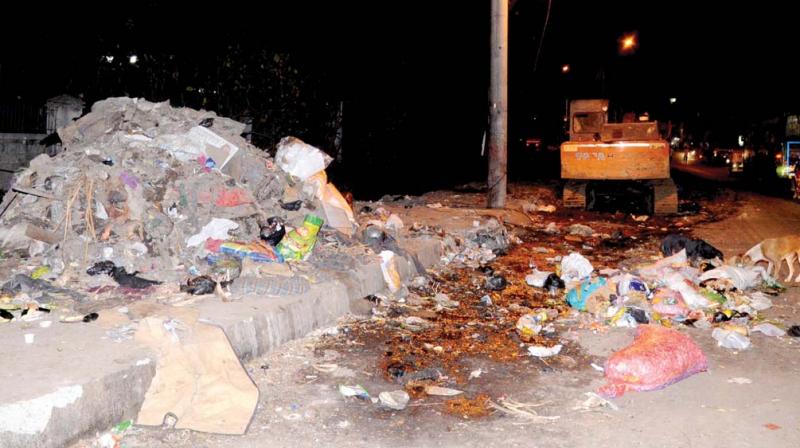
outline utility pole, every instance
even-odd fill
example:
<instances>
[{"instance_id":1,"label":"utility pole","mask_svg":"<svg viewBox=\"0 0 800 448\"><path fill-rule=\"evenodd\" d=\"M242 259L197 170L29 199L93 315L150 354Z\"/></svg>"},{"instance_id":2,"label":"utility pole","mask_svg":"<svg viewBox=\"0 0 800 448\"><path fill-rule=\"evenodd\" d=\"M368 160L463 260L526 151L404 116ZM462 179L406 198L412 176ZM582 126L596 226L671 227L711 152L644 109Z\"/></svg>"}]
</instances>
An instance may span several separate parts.
<instances>
[{"instance_id":1,"label":"utility pole","mask_svg":"<svg viewBox=\"0 0 800 448\"><path fill-rule=\"evenodd\" d=\"M507 112L508 88L508 22L509 0L491 0L491 69L489 95L490 119L488 165L488 208L503 208L506 202L507 186L507 129L508 125Z\"/></svg>"}]
</instances>

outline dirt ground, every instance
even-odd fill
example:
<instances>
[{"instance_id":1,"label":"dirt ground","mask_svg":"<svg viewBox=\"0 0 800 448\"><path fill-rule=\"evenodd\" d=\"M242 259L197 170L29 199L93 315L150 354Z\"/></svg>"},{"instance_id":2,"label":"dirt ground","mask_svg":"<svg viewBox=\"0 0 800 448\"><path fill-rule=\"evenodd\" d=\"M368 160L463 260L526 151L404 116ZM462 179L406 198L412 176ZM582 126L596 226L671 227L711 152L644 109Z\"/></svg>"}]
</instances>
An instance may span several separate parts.
<instances>
[{"instance_id":1,"label":"dirt ground","mask_svg":"<svg viewBox=\"0 0 800 448\"><path fill-rule=\"evenodd\" d=\"M752 348L739 352L717 346L708 329L680 328L702 348L709 360L709 370L654 392L630 392L612 401L614 406L588 406L586 393L594 391L603 383L603 374L591 365L602 365L608 355L632 342L634 330L590 325L573 313L556 322L556 339L566 347L558 357L540 359L523 355L505 356L506 345L499 344L493 352L467 353L454 364L439 364L451 378L443 385L460 390L475 404L485 395L491 403L527 403L539 418L526 420L488 407L488 415L464 415L474 408L446 406L451 397L427 396L413 398L405 410L385 410L367 400L342 397L338 385L361 385L375 398L381 392L403 388L387 372L387 362L399 347L422 352L423 335L397 341L395 333L380 331L387 316L352 317L245 365L262 394L248 433L242 436L218 436L182 430L135 427L124 435L123 447L253 447L358 446L402 447L424 446L591 447L617 446L636 447L800 447L800 389L797 385L800 340L789 337L771 338L761 334L752 335ZM493 265L510 279L511 288L491 295L496 304L547 301L548 297L532 294L526 299L519 296L524 269L514 268L530 258L540 262L550 256L581 248L597 267L614 267L625 260L656 258L658 240L665 233L685 228L716 245L728 255L740 253L765 237L795 232L800 222L800 206L792 202L745 193L736 194L735 208L729 192L699 199L703 204L702 213L640 222L625 214L580 212L526 213L523 209L527 199L537 199L539 204L553 203L546 191L520 187L511 202L532 223L515 231L525 242ZM616 248L602 247L602 238L571 239L546 235L537 230L550 221L587 223L598 233L621 232L622 237L637 237ZM791 285L764 314L787 325L800 324L799 310L800 288ZM472 305L478 314L465 316L460 323L490 335L491 320L513 319L513 315L487 314ZM451 201L443 206L477 207L478 194L447 194L423 198L427 203ZM452 299L474 303L483 293L449 285ZM400 200L393 208L405 212L404 221L416 219ZM444 359L459 348L443 339ZM442 213L436 209L424 208L426 215ZM91 446L91 438L76 446ZM469 330L457 337L470 337Z\"/></svg>"}]
</instances>

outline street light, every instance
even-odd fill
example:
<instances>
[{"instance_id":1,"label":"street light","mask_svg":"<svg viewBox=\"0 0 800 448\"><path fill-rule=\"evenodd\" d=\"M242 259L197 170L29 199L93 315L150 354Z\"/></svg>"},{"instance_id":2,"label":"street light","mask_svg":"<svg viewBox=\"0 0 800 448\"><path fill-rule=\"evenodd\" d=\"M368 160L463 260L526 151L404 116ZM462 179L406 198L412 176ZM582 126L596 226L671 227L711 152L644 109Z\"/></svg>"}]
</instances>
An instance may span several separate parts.
<instances>
[{"instance_id":1,"label":"street light","mask_svg":"<svg viewBox=\"0 0 800 448\"><path fill-rule=\"evenodd\" d=\"M629 54L634 52L638 46L638 41L636 33L629 33L622 36L619 41L620 46L620 50L619 50L621 54Z\"/></svg>"},{"instance_id":2,"label":"street light","mask_svg":"<svg viewBox=\"0 0 800 448\"><path fill-rule=\"evenodd\" d=\"M669 98L670 105L671 104L675 104L677 102L677 98L673 97Z\"/></svg>"},{"instance_id":3,"label":"street light","mask_svg":"<svg viewBox=\"0 0 800 448\"><path fill-rule=\"evenodd\" d=\"M561 68L562 73L568 73L570 70L570 65L568 64L564 64Z\"/></svg>"}]
</instances>

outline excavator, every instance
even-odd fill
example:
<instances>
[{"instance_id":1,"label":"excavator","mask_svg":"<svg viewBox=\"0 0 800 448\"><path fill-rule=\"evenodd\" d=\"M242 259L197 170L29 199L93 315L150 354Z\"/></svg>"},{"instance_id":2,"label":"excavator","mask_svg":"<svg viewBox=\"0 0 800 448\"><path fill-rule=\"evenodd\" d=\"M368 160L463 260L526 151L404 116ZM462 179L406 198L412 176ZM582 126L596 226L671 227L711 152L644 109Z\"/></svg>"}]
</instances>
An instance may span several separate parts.
<instances>
[{"instance_id":1,"label":"excavator","mask_svg":"<svg viewBox=\"0 0 800 448\"><path fill-rule=\"evenodd\" d=\"M591 209L595 198L593 190L604 182L613 181L628 181L637 183L635 190L644 192L644 210L649 214L669 214L678 212L677 189L670 176L670 148L668 142L660 137L657 122L636 122L608 123L609 101L604 99L584 99L570 101L569 118L569 140L560 145L561 178L567 180L563 192L563 202L566 207L587 208L587 202Z\"/></svg>"}]
</instances>

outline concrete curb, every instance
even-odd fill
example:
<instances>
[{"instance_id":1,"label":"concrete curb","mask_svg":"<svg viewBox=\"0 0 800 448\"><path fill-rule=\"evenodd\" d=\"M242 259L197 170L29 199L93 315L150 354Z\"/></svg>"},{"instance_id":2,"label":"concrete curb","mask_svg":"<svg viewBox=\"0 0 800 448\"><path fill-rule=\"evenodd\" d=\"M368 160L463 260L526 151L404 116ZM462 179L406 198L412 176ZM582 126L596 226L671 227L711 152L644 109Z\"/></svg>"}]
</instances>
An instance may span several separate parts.
<instances>
[{"instance_id":1,"label":"concrete curb","mask_svg":"<svg viewBox=\"0 0 800 448\"><path fill-rule=\"evenodd\" d=\"M0 448L36 447L62 447L80 438L108 428L123 420L135 418L155 372L155 356L132 341L114 342L105 337L105 331L97 326L54 324L50 328L40 329L37 322L33 322L30 329L19 330L10 326L0 327L0 340L4 341L5 361L0 369L0 374L6 394L0 398ZM371 308L362 297L385 290L385 285L378 261L358 267L354 272L341 275L339 279L314 285L304 295L266 300L250 297L230 303L207 301L198 304L200 318L223 328L239 358L245 360L262 355L290 340L302 337L314 330L331 324L347 313L363 313ZM434 265L442 255L441 243L437 239L417 238L404 241L403 246L426 266ZM407 280L414 271L413 263L401 258L398 262L400 273ZM36 333L34 345L24 343L24 333Z\"/></svg>"}]
</instances>

